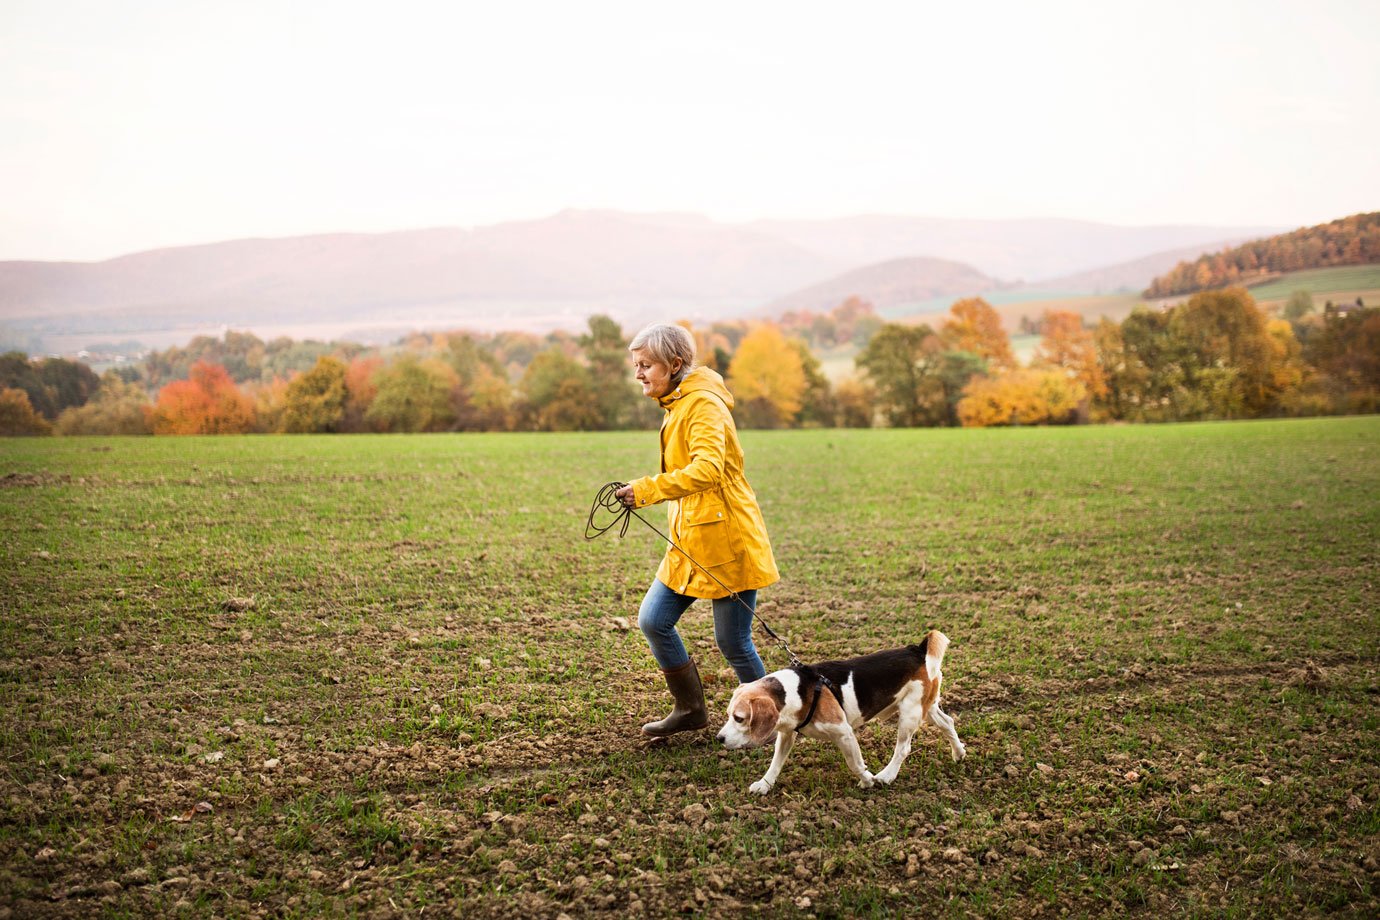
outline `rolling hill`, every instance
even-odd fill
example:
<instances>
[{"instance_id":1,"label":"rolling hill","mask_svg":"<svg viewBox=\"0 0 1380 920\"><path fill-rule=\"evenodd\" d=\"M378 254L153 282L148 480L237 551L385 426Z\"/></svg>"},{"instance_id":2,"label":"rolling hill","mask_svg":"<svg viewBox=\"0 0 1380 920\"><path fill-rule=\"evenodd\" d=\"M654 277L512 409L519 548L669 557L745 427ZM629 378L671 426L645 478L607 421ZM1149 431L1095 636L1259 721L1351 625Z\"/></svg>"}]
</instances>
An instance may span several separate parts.
<instances>
[{"instance_id":1,"label":"rolling hill","mask_svg":"<svg viewBox=\"0 0 1380 920\"><path fill-rule=\"evenodd\" d=\"M1191 248L1245 235L1245 227L1120 227L1077 221L974 221L895 217L862 217L820 221L761 221L731 225L696 215L567 210L547 218L471 228L438 228L378 234L343 233L280 239L249 239L136 253L100 262L0 262L0 322L13 340L37 335L70 348L98 338L134 338L164 345L228 327L296 337L355 337L376 342L410 329L456 328L545 330L578 327L592 313L605 312L626 326L668 317L707 321L758 314L783 302L829 306L827 299L856 294L886 305L996 290L996 278L1053 278L1185 245Z\"/></svg>"},{"instance_id":2,"label":"rolling hill","mask_svg":"<svg viewBox=\"0 0 1380 920\"><path fill-rule=\"evenodd\" d=\"M942 297L959 297L982 293L1001 288L1001 283L962 263L930 258L918 257L893 260L856 269L796 291L770 302L762 312L772 316L794 310L827 311L854 294L870 302L881 312L886 313L894 308Z\"/></svg>"}]
</instances>

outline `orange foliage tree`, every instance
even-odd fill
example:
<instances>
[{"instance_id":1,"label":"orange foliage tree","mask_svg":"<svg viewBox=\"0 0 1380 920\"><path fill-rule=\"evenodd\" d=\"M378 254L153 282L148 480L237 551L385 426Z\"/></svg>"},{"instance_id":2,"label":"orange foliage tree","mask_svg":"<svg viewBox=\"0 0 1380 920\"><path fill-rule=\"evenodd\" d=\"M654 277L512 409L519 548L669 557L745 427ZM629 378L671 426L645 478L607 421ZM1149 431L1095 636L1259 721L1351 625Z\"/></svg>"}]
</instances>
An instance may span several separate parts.
<instances>
[{"instance_id":1,"label":"orange foliage tree","mask_svg":"<svg viewBox=\"0 0 1380 920\"><path fill-rule=\"evenodd\" d=\"M1032 425L1069 423L1075 420L1079 404L1088 396L1082 383L1058 369L1018 369L1004 372L994 377L975 377L967 386L957 406L959 420L964 427L984 427L1010 425Z\"/></svg>"},{"instance_id":2,"label":"orange foliage tree","mask_svg":"<svg viewBox=\"0 0 1380 920\"><path fill-rule=\"evenodd\" d=\"M1093 398L1100 399L1107 393L1107 387L1091 330L1084 328L1081 316L1073 312L1049 310L1044 313L1042 339L1034 355L1034 365L1062 368L1081 383Z\"/></svg>"},{"instance_id":3,"label":"orange foliage tree","mask_svg":"<svg viewBox=\"0 0 1380 920\"><path fill-rule=\"evenodd\" d=\"M951 317L944 322L939 334L949 350L965 352L977 355L987 361L989 366L995 369L1016 367L1016 362L1008 337L994 308L981 298L967 298L955 302L950 309Z\"/></svg>"},{"instance_id":4,"label":"orange foliage tree","mask_svg":"<svg viewBox=\"0 0 1380 920\"><path fill-rule=\"evenodd\" d=\"M154 434L203 434L242 433L254 429L255 413L253 402L238 389L224 367L200 360L191 366L189 379L169 383L160 390L151 418Z\"/></svg>"},{"instance_id":5,"label":"orange foliage tree","mask_svg":"<svg viewBox=\"0 0 1380 920\"><path fill-rule=\"evenodd\" d=\"M382 365L382 359L376 355L355 357L346 367L345 378L346 397L341 426L342 431L358 432L369 430L382 430L382 424L374 424L366 421L366 415L379 390L374 377Z\"/></svg>"},{"instance_id":6,"label":"orange foliage tree","mask_svg":"<svg viewBox=\"0 0 1380 920\"><path fill-rule=\"evenodd\" d=\"M777 428L791 425L800 411L808 383L800 352L788 343L777 326L764 322L745 336L732 360L728 384L736 400L735 412L745 427Z\"/></svg>"}]
</instances>

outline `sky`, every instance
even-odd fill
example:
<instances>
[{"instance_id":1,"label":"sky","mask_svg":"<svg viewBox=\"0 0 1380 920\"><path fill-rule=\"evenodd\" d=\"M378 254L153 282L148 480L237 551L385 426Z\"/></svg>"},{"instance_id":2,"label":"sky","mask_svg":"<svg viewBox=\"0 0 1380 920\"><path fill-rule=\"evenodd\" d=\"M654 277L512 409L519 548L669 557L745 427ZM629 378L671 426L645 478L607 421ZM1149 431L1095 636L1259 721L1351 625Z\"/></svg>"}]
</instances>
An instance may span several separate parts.
<instances>
[{"instance_id":1,"label":"sky","mask_svg":"<svg viewBox=\"0 0 1380 920\"><path fill-rule=\"evenodd\" d=\"M1059 217L1119 224L1305 226L1380 207L1380 8L1374 0L1079 2L716 2L345 2L0 0L0 259L97 260L151 248L238 238L344 231L371 232L536 219L570 208L693 212L724 221L886 214L985 219Z\"/></svg>"}]
</instances>

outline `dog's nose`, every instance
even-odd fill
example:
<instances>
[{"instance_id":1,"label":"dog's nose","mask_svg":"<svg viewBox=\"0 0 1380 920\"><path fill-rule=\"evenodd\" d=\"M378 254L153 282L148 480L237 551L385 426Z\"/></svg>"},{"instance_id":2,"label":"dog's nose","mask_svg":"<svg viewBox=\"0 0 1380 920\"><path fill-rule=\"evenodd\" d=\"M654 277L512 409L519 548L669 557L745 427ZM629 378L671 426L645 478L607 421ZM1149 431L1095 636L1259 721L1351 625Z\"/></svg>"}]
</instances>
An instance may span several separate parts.
<instances>
[{"instance_id":1,"label":"dog's nose","mask_svg":"<svg viewBox=\"0 0 1380 920\"><path fill-rule=\"evenodd\" d=\"M716 737L718 742L722 743L726 740L724 735L721 731Z\"/></svg>"}]
</instances>

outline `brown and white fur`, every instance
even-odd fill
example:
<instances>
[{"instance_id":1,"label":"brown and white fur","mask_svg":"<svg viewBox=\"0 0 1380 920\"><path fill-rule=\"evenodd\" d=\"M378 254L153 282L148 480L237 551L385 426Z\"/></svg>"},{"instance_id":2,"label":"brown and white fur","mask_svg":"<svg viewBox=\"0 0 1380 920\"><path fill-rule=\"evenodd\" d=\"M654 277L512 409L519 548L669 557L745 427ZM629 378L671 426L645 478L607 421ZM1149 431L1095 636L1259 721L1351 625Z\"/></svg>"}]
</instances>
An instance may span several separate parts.
<instances>
[{"instance_id":1,"label":"brown and white fur","mask_svg":"<svg viewBox=\"0 0 1380 920\"><path fill-rule=\"evenodd\" d=\"M801 671L786 668L737 688L729 704L728 717L717 737L729 750L762 746L775 735L775 753L769 768L762 778L749 787L753 793L764 795L773 787L795 742L798 726L805 720L818 693L816 712L799 734L831 741L837 746L862 789L893 782L911 749L911 738L927 718L946 735L954 761L964 758L966 749L956 733L953 719L940 709L941 664L950 640L935 629L918 644L844 660L823 662ZM854 731L872 719L887 719L895 716L899 724L894 754L887 766L875 775L866 768ZM843 705L814 675L826 676L839 690Z\"/></svg>"}]
</instances>

